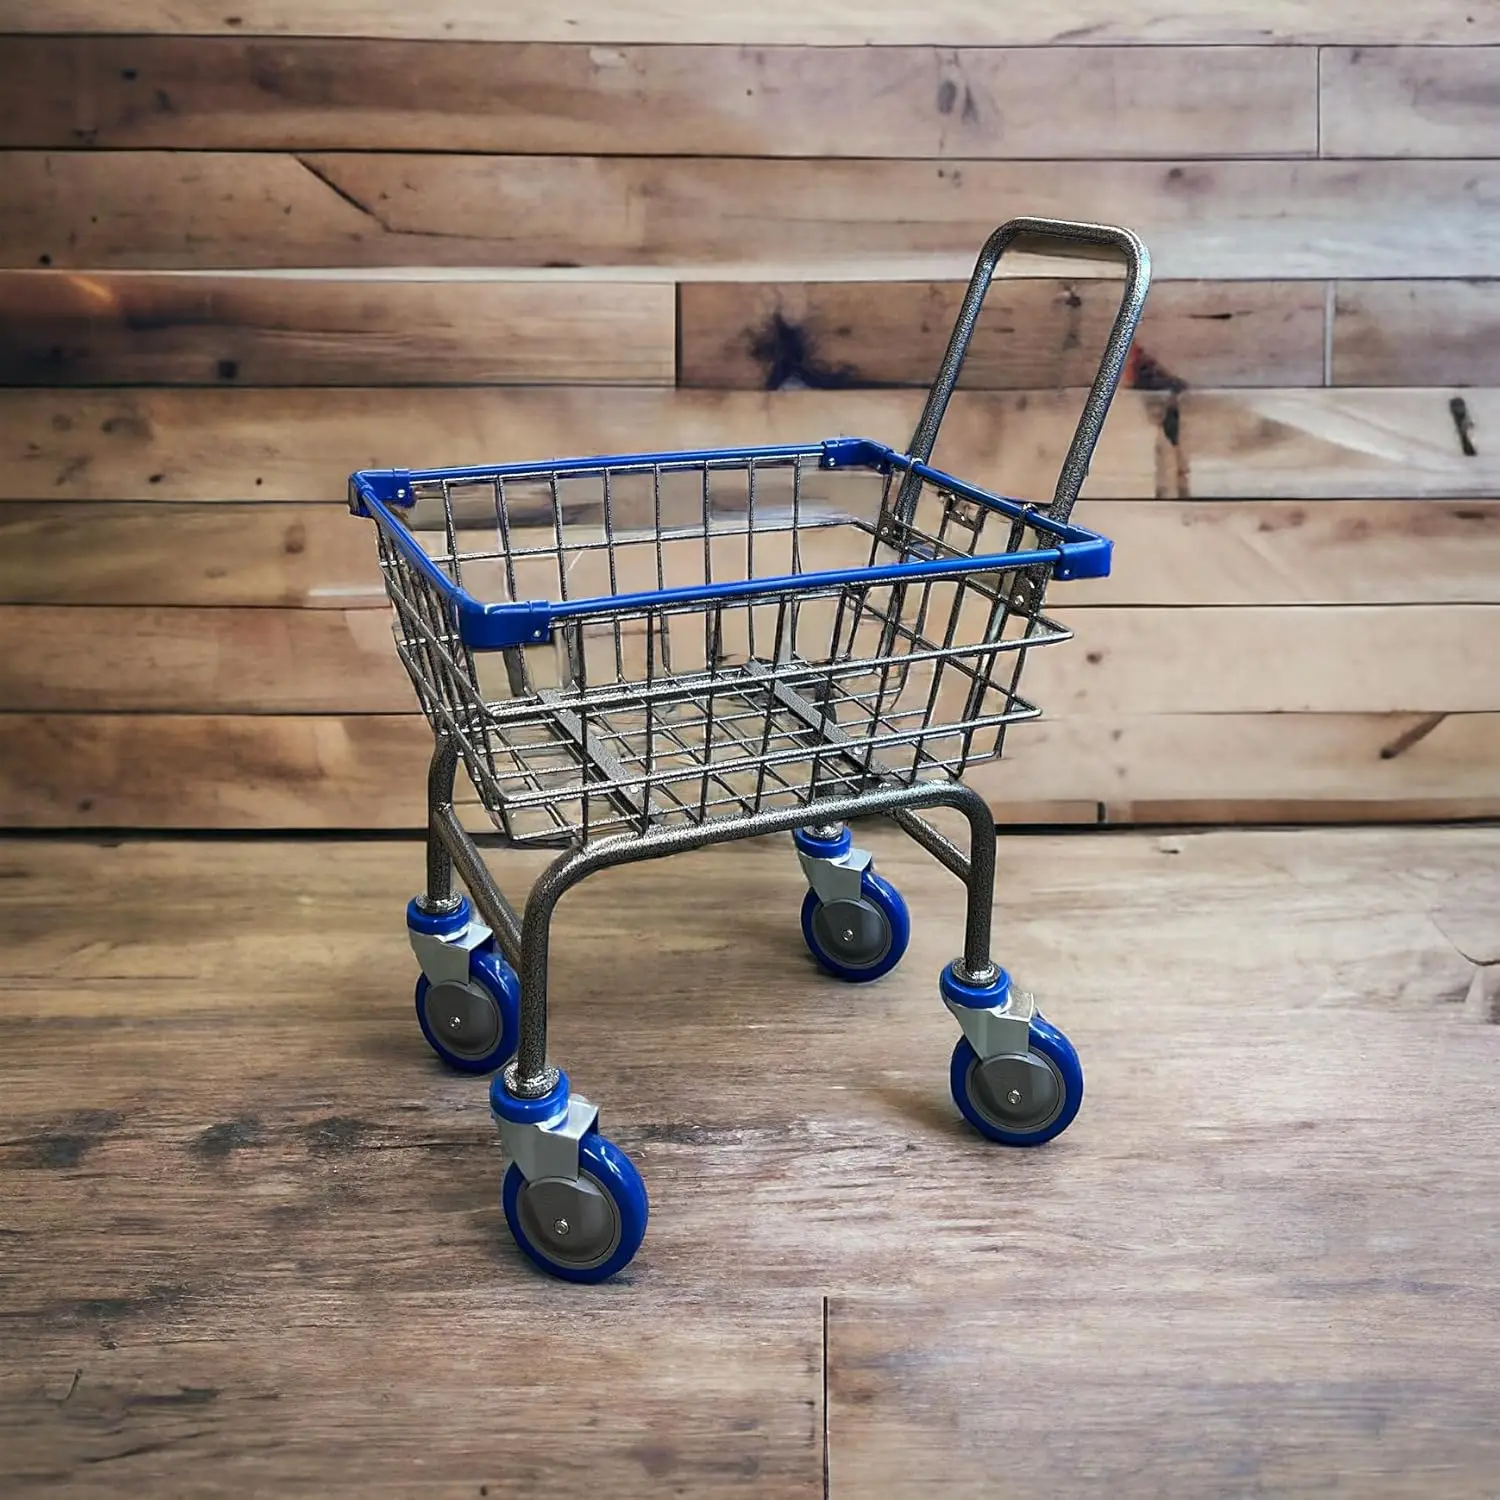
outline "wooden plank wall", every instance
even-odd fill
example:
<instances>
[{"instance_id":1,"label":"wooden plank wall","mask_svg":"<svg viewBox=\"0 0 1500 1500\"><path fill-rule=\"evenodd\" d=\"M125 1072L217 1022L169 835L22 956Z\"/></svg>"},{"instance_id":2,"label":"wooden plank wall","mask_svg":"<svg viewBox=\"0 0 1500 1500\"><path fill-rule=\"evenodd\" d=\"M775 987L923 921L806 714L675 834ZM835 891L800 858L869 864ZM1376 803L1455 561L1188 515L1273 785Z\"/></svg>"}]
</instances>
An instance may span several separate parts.
<instances>
[{"instance_id":1,"label":"wooden plank wall","mask_svg":"<svg viewBox=\"0 0 1500 1500\"><path fill-rule=\"evenodd\" d=\"M125 35L113 0L0 1L0 826L394 827L419 823L426 735L392 651L370 535L340 507L350 469L859 434L905 443L976 250L993 225L1017 212L1112 220L1138 229L1154 252L1156 287L1080 513L1117 540L1116 576L1053 594L1080 639L1037 662L1029 682L1049 712L978 778L1003 819L1097 821L1479 816L1500 813L1500 109L1500 8L1471 0L1206 2L773 0L732 8L661 0L353 5L346 0L139 0ZM939 454L959 474L1030 497L1048 493L1117 291L1093 266L1022 261L996 286Z\"/></svg>"}]
</instances>

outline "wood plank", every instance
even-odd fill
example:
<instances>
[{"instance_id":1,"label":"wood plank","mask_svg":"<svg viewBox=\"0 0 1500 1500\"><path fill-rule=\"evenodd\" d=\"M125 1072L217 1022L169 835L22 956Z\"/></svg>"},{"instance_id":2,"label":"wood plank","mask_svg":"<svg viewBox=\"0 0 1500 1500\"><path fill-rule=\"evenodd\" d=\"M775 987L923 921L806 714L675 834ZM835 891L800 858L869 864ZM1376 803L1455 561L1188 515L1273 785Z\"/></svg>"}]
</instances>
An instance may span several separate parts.
<instances>
[{"instance_id":1,"label":"wood plank","mask_svg":"<svg viewBox=\"0 0 1500 1500\"><path fill-rule=\"evenodd\" d=\"M1005 760L973 769L968 776L1003 824L1096 823L1101 812L1110 824L1426 820L1500 816L1500 715L1167 714L1041 720L1010 735ZM415 714L324 716L83 713L60 715L8 714L0 722L0 828L419 829L425 824L425 769L432 742L426 723ZM465 820L477 831L489 826L469 791Z\"/></svg>"},{"instance_id":2,"label":"wood plank","mask_svg":"<svg viewBox=\"0 0 1500 1500\"><path fill-rule=\"evenodd\" d=\"M509 157L382 153L0 152L0 264L16 267L206 269L339 266L545 266L553 264L693 267L798 263L801 279L817 279L822 265L859 266L867 278L918 255L932 259L927 277L964 277L987 234L1010 213L1122 222L1142 235L1165 279L1490 275L1500 261L1500 228L1489 206L1500 191L1500 165L1492 161L1282 162L928 162L695 158Z\"/></svg>"},{"instance_id":3,"label":"wood plank","mask_svg":"<svg viewBox=\"0 0 1500 1500\"><path fill-rule=\"evenodd\" d=\"M1189 157L1317 155L1317 61L1312 49L1250 47L981 49L657 46L610 48L582 45L325 40L272 42L235 37L14 38L0 55L0 146L293 150L386 150L647 155L942 158ZM1065 93L1076 105L1060 112L1054 102Z\"/></svg>"},{"instance_id":4,"label":"wood plank","mask_svg":"<svg viewBox=\"0 0 1500 1500\"><path fill-rule=\"evenodd\" d=\"M1366 818L1454 818L1495 816L1500 805L1500 714L1404 715L1324 713L1198 714L1167 712L1094 717L1049 716L1009 736L1004 760L970 770L966 779L994 803L1091 798L1102 806L1108 823L1162 822L1327 821Z\"/></svg>"},{"instance_id":5,"label":"wood plank","mask_svg":"<svg viewBox=\"0 0 1500 1500\"><path fill-rule=\"evenodd\" d=\"M49 604L298 606L316 608L389 607L369 528L350 517L345 507L330 505L239 504L183 505L128 504L30 505L17 503L0 506L0 602Z\"/></svg>"},{"instance_id":6,"label":"wood plank","mask_svg":"<svg viewBox=\"0 0 1500 1500\"><path fill-rule=\"evenodd\" d=\"M1115 545L1113 573L1067 595L1070 608L1117 605L1500 603L1500 501L1083 501L1074 519L1110 537ZM388 607L368 528L332 504L10 503L0 506L0 604L177 605L274 605L325 608Z\"/></svg>"},{"instance_id":7,"label":"wood plank","mask_svg":"<svg viewBox=\"0 0 1500 1500\"><path fill-rule=\"evenodd\" d=\"M1500 603L1500 504L1483 501L1388 500L1368 501L1084 501L1074 519L1109 536L1115 544L1112 575L1064 595L1073 609L1091 605L1200 605Z\"/></svg>"},{"instance_id":8,"label":"wood plank","mask_svg":"<svg viewBox=\"0 0 1500 1500\"><path fill-rule=\"evenodd\" d=\"M775 389L799 383L814 387L931 385L957 317L965 283L845 282L808 284L688 283L680 289L681 384L689 387ZM1157 282L1153 283L1136 342L1136 362L1128 379L1140 384L1211 386L1315 386L1323 384L1325 288L1317 282ZM1036 389L1090 384L1120 300L1116 282L1029 280L1002 281L990 292L966 360L961 385L973 389Z\"/></svg>"},{"instance_id":9,"label":"wood plank","mask_svg":"<svg viewBox=\"0 0 1500 1500\"><path fill-rule=\"evenodd\" d=\"M1407 47L1333 47L1321 53L1320 89L1322 151L1329 157L1466 157L1500 154L1500 49L1489 47L1431 48Z\"/></svg>"},{"instance_id":10,"label":"wood plank","mask_svg":"<svg viewBox=\"0 0 1500 1500\"><path fill-rule=\"evenodd\" d=\"M341 1497L526 1492L556 1499L594 1483L635 1500L678 1484L695 1495L742 1493L748 1483L801 1500L821 1495L821 1310L817 1296L794 1286L740 1294L712 1267L708 1293L690 1241L657 1228L651 1270L581 1298L536 1275L501 1236L495 1127L484 1104L484 1082L445 1075L411 1046L410 967L400 922L343 921L351 888L384 907L376 886L341 880L354 846L280 846L270 863L248 849L241 871L306 860L309 876L274 877L261 895L237 884L236 911L212 916L202 897L225 898L227 867L188 856L175 873L147 853L132 879L114 858L92 920L68 921L78 942L141 915L113 982L94 966L79 990L108 1080L89 1102L84 1081L59 1091L61 1052L47 1065L22 1039L37 995L14 941L35 956L33 891L51 890L60 870L37 845L8 843L0 860L38 878L2 910L9 952L0 989L0 1177L6 1250L26 1267L0 1282L0 1489L13 1496L315 1491ZM258 985L201 974L196 1001L184 1008L180 977L202 957L189 934L154 986L136 967L165 931L166 911L143 915L146 891L174 900L210 945L267 944ZM297 1001L309 949L292 934L298 908L343 930L328 946L347 973ZM693 1148L672 1145L672 1112L660 1113L659 1144L631 1142L664 1207L673 1156L693 1175ZM370 1012L318 1055L296 1038L311 1013L330 1018L350 1005ZM382 878L408 882L417 844L382 846ZM41 1032L53 1040L72 1029L52 1008ZM533 1344L524 1362L487 1355ZM176 1036L166 1053L151 1038L165 1030ZM725 1205L742 1201L739 1182L722 1193Z\"/></svg>"},{"instance_id":11,"label":"wood plank","mask_svg":"<svg viewBox=\"0 0 1500 1500\"><path fill-rule=\"evenodd\" d=\"M270 277L123 273L75 274L29 271L0 274L0 385L153 384L323 385L578 384L672 385L675 380L675 298L670 285L505 281L334 280L294 275Z\"/></svg>"},{"instance_id":12,"label":"wood plank","mask_svg":"<svg viewBox=\"0 0 1500 1500\"><path fill-rule=\"evenodd\" d=\"M0 499L158 500L343 500L350 471L367 467L502 463L582 454L643 452L819 440L843 434L876 437L905 449L921 411L920 392L724 392L568 387L531 390L324 390L311 400L300 392L268 390L0 391ZM950 407L936 455L977 482L987 478L1016 494L1051 497L1084 393L957 393ZM1115 403L1090 475L1092 493L1153 494L1157 483L1158 399L1124 393Z\"/></svg>"},{"instance_id":13,"label":"wood plank","mask_svg":"<svg viewBox=\"0 0 1500 1500\"><path fill-rule=\"evenodd\" d=\"M1059 717L1163 713L1325 712L1435 713L1500 711L1500 670L1491 647L1500 622L1500 605L1205 607L1188 611L1105 607L1070 611L1061 585L1050 598L1049 613L1077 632L1077 641L1032 653L1025 672L1025 694ZM386 612L375 610L110 607L28 605L0 607L0 637L29 644L0 658L0 699L10 711L44 713L111 710L201 713L387 713L413 708L413 692L396 656ZM927 687L912 682L911 695L924 702Z\"/></svg>"},{"instance_id":14,"label":"wood plank","mask_svg":"<svg viewBox=\"0 0 1500 1500\"><path fill-rule=\"evenodd\" d=\"M1042 1463L1073 1492L1242 1493L1246 1473L1270 1491L1311 1490L1335 1462L1370 1494L1399 1457L1428 1492L1494 1469L1484 1357L1493 1338L1500 1143L1490 1097L1500 1032L1465 1018L1455 997L1475 971L1436 923L1458 889L1495 903L1494 829L1031 838L1005 852L1025 866L1024 919L1004 925L1006 960L1075 1036L1089 1074L1084 1113L1049 1152L997 1153L964 1134L943 1088L955 1027L930 990L956 939L955 886L888 829L870 847L920 913L906 967L857 998L868 1026L850 1026L850 992L813 975L789 923L803 884L782 838L602 875L564 902L553 952L555 1052L647 1174L653 1224L628 1283L582 1296L530 1277L498 1226L496 1146L482 1087L441 1074L414 1035L400 910L421 867L415 843L23 840L7 843L0 1018L0 1193L8 1242L27 1269L0 1288L0 1465L7 1489L81 1496L197 1490L390 1496L525 1486L540 1496L745 1490L816 1496L823 1428L820 1294L828 1296L831 1494L888 1449L877 1493L899 1493L913 1469L899 1439L930 1451L924 1495L974 1475L994 1494L994 1426L975 1420L975 1394L1030 1360L1037 1378L1017 1385L1018 1480ZM496 873L513 887L538 865L497 853ZM1390 1088L1420 1056L1432 1089ZM1210 1441L1164 1441L1188 1413ZM472 1392L493 1415L480 1423L453 1392ZM488 1357L525 1342L526 1361ZM526 1447L541 1425L556 1448Z\"/></svg>"},{"instance_id":15,"label":"wood plank","mask_svg":"<svg viewBox=\"0 0 1500 1500\"><path fill-rule=\"evenodd\" d=\"M1306 1186L1272 1199L1254 1181L1285 1145L1247 1122L1233 1131L1239 1143L1256 1142L1259 1163L1236 1170L1236 1209L1205 1184L1172 1217L1207 1224L1210 1201L1222 1212L1279 1212L1286 1237L1305 1232L1311 1209L1322 1246L1315 1269L1274 1269L1252 1278L1239 1269L1255 1257L1215 1236L1201 1253L1201 1270L1119 1288L1091 1269L1063 1295L1031 1278L985 1306L947 1298L852 1297L829 1302L829 1493L845 1497L993 1496L998 1462L1003 1462L1005 1494L1046 1490L1144 1500L1175 1493L1227 1498L1263 1487L1283 1495L1312 1495L1352 1484L1361 1495L1413 1499L1435 1492L1478 1497L1490 1492L1500 1444L1483 1392L1499 1321L1500 1286L1487 1267L1476 1286L1465 1263L1422 1223L1421 1150L1404 1150L1393 1120L1336 1144L1318 1106L1320 1179L1355 1185L1357 1207L1311 1203ZM1298 1070L1277 1069L1277 1090L1305 1110L1332 1090L1355 1107L1361 1079L1378 1088L1376 1067L1397 1061L1385 1041L1355 1062L1300 1056ZM1367 1171L1378 1155L1378 1176L1402 1196L1401 1224L1421 1229L1417 1268L1369 1248ZM973 1419L974 1394L1000 1383L1020 1362L1028 1375L1006 1407L1006 1431L1016 1450L997 1462L994 1434ZM1483 1090L1482 1069L1454 1048L1438 1067L1446 1088ZM1473 1194L1493 1182L1493 1131L1472 1109L1486 1159L1468 1179ZM1201 1440L1163 1438L1189 1413ZM1465 1243L1470 1251L1488 1238L1482 1230ZM1295 1111L1283 1103L1276 1116L1290 1123ZM1134 1223L1138 1242L1156 1228Z\"/></svg>"},{"instance_id":16,"label":"wood plank","mask_svg":"<svg viewBox=\"0 0 1500 1500\"><path fill-rule=\"evenodd\" d=\"M1493 385L1500 380L1500 281L1375 282L1342 282L1337 285L1331 336L1331 372L1333 384L1354 386Z\"/></svg>"},{"instance_id":17,"label":"wood plank","mask_svg":"<svg viewBox=\"0 0 1500 1500\"><path fill-rule=\"evenodd\" d=\"M563 42L862 45L927 44L976 46L1145 43L1473 44L1500 41L1500 19L1472 0L1422 0L1397 8L1369 5L1362 0L1323 0L1313 8L1301 0L1217 0L1213 5L1164 9L1156 0L1065 0L1027 0L998 8L984 0L938 0L934 3L869 6L853 0L773 0L750 10L706 8L684 0L574 0L564 8L529 0L497 7L484 0L438 0L419 8L392 6L375 8L350 0L238 0L233 10L209 0L139 0L129 11L130 29L142 33L391 37ZM25 0L0 0L0 32L120 32L122 19L111 0L50 0L44 11Z\"/></svg>"},{"instance_id":18,"label":"wood plank","mask_svg":"<svg viewBox=\"0 0 1500 1500\"><path fill-rule=\"evenodd\" d=\"M1321 391L1186 392L1180 399L1178 474L1185 477L1179 494L1252 498L1441 495L1477 495L1497 488L1488 472L1500 457L1489 437L1500 422L1500 401L1493 390L1464 391L1389 389L1357 390L1337 389Z\"/></svg>"},{"instance_id":19,"label":"wood plank","mask_svg":"<svg viewBox=\"0 0 1500 1500\"><path fill-rule=\"evenodd\" d=\"M293 390L0 391L0 500L343 500L350 471L368 467L485 464L566 456L809 441L845 434L868 436L905 448L922 404L919 391L788 390L772 393L569 387L531 390L324 390L312 402ZM1091 498L1491 498L1500 493L1500 449L1486 435L1500 429L1500 392L1394 389L1121 392L1114 402L1086 488ZM969 481L1025 498L1050 498L1082 399L1082 392L958 392L937 449L938 462Z\"/></svg>"}]
</instances>

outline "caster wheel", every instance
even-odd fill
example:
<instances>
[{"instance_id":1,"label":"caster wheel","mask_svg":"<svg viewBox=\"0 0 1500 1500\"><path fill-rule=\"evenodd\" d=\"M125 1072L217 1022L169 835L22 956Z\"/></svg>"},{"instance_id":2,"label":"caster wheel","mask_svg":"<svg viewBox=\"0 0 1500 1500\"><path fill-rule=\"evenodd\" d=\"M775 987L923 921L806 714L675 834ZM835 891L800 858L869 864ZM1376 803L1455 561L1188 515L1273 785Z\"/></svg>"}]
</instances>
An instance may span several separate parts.
<instances>
[{"instance_id":1,"label":"caster wheel","mask_svg":"<svg viewBox=\"0 0 1500 1500\"><path fill-rule=\"evenodd\" d=\"M417 980L415 995L416 1014L425 1039L443 1062L458 1071L475 1074L491 1073L508 1061L517 1049L519 1033L519 982L507 963L494 951L482 948L471 956L469 980L432 985L425 975Z\"/></svg>"},{"instance_id":2,"label":"caster wheel","mask_svg":"<svg viewBox=\"0 0 1500 1500\"><path fill-rule=\"evenodd\" d=\"M595 1131L585 1135L579 1143L579 1179L558 1178L527 1180L514 1162L509 1166L503 1182L502 1202L506 1220L519 1247L542 1270L555 1277L577 1283L599 1283L615 1275L631 1261L642 1242L649 1214L646 1189L632 1161L620 1148Z\"/></svg>"},{"instance_id":3,"label":"caster wheel","mask_svg":"<svg viewBox=\"0 0 1500 1500\"><path fill-rule=\"evenodd\" d=\"M815 960L830 974L850 982L870 982L893 970L903 957L910 938L910 920L904 900L894 887L867 868L863 873L859 900L823 901L809 888L802 907L801 922L804 938Z\"/></svg>"},{"instance_id":4,"label":"caster wheel","mask_svg":"<svg viewBox=\"0 0 1500 1500\"><path fill-rule=\"evenodd\" d=\"M986 1138L1004 1145L1023 1146L1040 1145L1062 1133L1077 1115L1083 1095L1083 1073L1076 1051L1062 1032L1038 1016L1030 1022L1030 1053L997 1056L981 1062L967 1038L961 1038L954 1049L950 1070L951 1095L967 1121Z\"/></svg>"}]
</instances>

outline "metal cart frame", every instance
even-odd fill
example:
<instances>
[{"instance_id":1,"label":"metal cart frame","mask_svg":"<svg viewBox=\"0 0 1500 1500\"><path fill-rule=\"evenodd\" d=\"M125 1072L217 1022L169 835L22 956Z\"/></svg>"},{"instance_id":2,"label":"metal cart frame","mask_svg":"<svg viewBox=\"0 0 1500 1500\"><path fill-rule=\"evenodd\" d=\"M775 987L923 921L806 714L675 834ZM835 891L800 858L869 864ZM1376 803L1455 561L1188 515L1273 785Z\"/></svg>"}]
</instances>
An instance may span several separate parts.
<instances>
[{"instance_id":1,"label":"metal cart frame","mask_svg":"<svg viewBox=\"0 0 1500 1500\"><path fill-rule=\"evenodd\" d=\"M568 1280L600 1281L628 1264L645 1231L646 1194L627 1156L597 1133L598 1112L547 1059L547 982L551 920L560 897L595 871L733 840L792 831L809 887L802 928L815 958L844 979L871 979L893 967L906 943L905 908L851 841L849 820L884 814L967 886L963 956L944 971L940 990L962 1031L951 1079L959 1109L988 1138L1027 1146L1054 1137L1074 1118L1083 1086L1075 1052L990 955L997 832L984 798L956 778L971 761L999 754L1007 723L1039 713L1014 691L1025 652L1071 634L1040 614L1048 579L1106 574L1109 542L1069 522L1127 357L1149 285L1149 256L1134 234L1108 226L1021 217L1001 226L984 245L907 455L855 438L789 448L655 455L479 469L361 471L350 478L350 509L376 521L401 654L436 734L429 774L426 890L408 907L408 933L423 972L417 991L418 1020L438 1054L463 1071L494 1071L490 1098L510 1161L502 1201L520 1247L544 1270ZM931 468L929 460L1000 257L1018 245L1044 253L1123 259L1124 293L1049 506L1002 500ZM702 472L703 530L679 533L705 551L702 586L631 593L617 580L610 477L654 474L657 576L663 567L662 473ZM869 566L821 574L798 565L798 487L813 470L856 468L885 476ZM518 912L497 885L453 805L460 760L511 843L563 845ZM489 559L507 569L508 599L482 605L463 586L453 493L468 483L492 486L503 536ZM549 484L560 601L521 599L514 568L528 554L511 531L504 485ZM580 475L603 483L605 541L566 545L560 485ZM667 653L671 620L703 615L706 663L677 677L653 672L653 653ZM749 518L743 530L713 531L709 484L723 474L748 475ZM829 658L806 661L796 651L797 612L816 597L836 611ZM422 492L442 497L446 553L435 560L414 541L403 514ZM744 604L752 648L734 683L718 666L722 610ZM773 472L794 487L791 523L756 529L756 476ZM536 688L522 653L555 637L567 643L566 692ZM582 621L613 628L615 680L589 684ZM776 531L790 533L794 573L764 580L754 569L753 546ZM745 579L715 582L709 551L720 534L745 539ZM509 707L483 699L473 652L498 652L512 691ZM568 568L600 563L607 549L610 587L601 597L568 600ZM970 681L961 712L935 724L940 679L949 665ZM919 814L942 805L962 813L970 826L967 855ZM646 676L626 670L621 620L645 619ZM933 678L924 718L902 718L889 704L927 671ZM948 584L955 592L945 638L927 629L928 591ZM707 718L700 763L669 719L688 711ZM990 611L980 639L954 642L965 597ZM777 608L774 654L755 651L755 609ZM977 551L984 522L1009 523L1009 545L1000 554ZM944 509L935 534L916 528L917 505L935 495ZM743 775L739 792L714 767L728 757ZM686 770L663 769L670 731ZM523 829L518 813L549 814L540 831ZM861 628L875 632L863 658L853 650ZM1007 649L1015 663L1008 687L997 674ZM840 728L838 707L854 709L854 731ZM764 733L745 710L764 701ZM911 755L896 771L877 751ZM645 728L613 732L611 714ZM966 553L949 525L974 532ZM675 789L702 786L697 808ZM999 693L1000 709L983 712L986 695ZM915 618L907 595L923 588ZM975 744L992 727L993 750Z\"/></svg>"}]
</instances>

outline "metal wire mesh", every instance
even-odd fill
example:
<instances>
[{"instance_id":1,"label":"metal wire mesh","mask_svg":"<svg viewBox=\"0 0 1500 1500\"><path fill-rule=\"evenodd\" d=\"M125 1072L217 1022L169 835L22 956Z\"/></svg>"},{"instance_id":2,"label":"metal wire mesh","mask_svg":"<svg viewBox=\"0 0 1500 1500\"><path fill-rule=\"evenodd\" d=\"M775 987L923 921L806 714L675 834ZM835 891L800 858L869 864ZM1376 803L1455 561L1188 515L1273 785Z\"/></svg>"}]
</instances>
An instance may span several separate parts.
<instances>
[{"instance_id":1,"label":"metal wire mesh","mask_svg":"<svg viewBox=\"0 0 1500 1500\"><path fill-rule=\"evenodd\" d=\"M503 834L515 844L558 845L675 822L696 823L961 772L1001 753L1008 724L1039 713L1016 690L1027 652L1070 634L1039 613L1039 571L1004 567L951 579L865 584L842 581L750 599L674 605L658 596L673 588L919 561L1011 553L1055 546L1026 513L1014 518L924 481L919 488L874 469L821 467L814 449L770 457L659 461L417 483L405 524L444 575L482 601L593 600L598 607L556 626L551 644L476 653L463 646L444 595L405 558L382 521L379 542L399 653L435 731L454 736L480 798Z\"/></svg>"}]
</instances>

